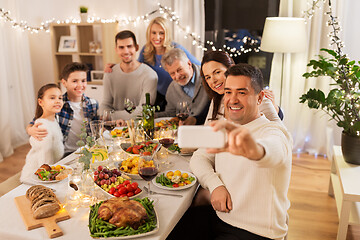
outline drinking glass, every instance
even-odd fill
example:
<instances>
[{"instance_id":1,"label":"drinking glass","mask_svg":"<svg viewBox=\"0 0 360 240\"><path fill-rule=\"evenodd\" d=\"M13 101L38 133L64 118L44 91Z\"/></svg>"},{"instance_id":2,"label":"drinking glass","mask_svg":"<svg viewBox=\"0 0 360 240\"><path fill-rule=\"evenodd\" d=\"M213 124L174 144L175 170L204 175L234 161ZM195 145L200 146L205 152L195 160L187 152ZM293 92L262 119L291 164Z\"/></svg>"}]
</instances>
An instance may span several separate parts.
<instances>
[{"instance_id":1,"label":"drinking glass","mask_svg":"<svg viewBox=\"0 0 360 240\"><path fill-rule=\"evenodd\" d=\"M146 181L147 181L148 188L147 193L148 191L148 198L152 199L155 203L157 199L152 196L150 186L150 181L156 177L159 171L159 164L157 160L152 156L147 156L141 155L138 162L138 170L140 177Z\"/></svg>"},{"instance_id":2,"label":"drinking glass","mask_svg":"<svg viewBox=\"0 0 360 240\"><path fill-rule=\"evenodd\" d=\"M125 98L124 101L124 109L130 114L135 110L136 106L135 101L133 99L129 98Z\"/></svg>"},{"instance_id":3,"label":"drinking glass","mask_svg":"<svg viewBox=\"0 0 360 240\"><path fill-rule=\"evenodd\" d=\"M110 132L116 127L116 122L114 116L114 110L104 110L102 118L103 127Z\"/></svg>"},{"instance_id":4,"label":"drinking glass","mask_svg":"<svg viewBox=\"0 0 360 240\"><path fill-rule=\"evenodd\" d=\"M100 120L94 120L90 122L90 126L92 137L93 137L95 141L101 137L101 135L102 121Z\"/></svg>"},{"instance_id":5,"label":"drinking glass","mask_svg":"<svg viewBox=\"0 0 360 240\"><path fill-rule=\"evenodd\" d=\"M170 165L173 164L169 161L168 156L168 151L167 149L171 146L172 146L175 141L175 130L164 127L163 126L160 130L159 135L159 143L162 144L163 147L166 148L166 157L164 162L162 162L166 165Z\"/></svg>"},{"instance_id":6,"label":"drinking glass","mask_svg":"<svg viewBox=\"0 0 360 240\"><path fill-rule=\"evenodd\" d=\"M179 119L180 121L184 121L189 117L190 111L190 107L188 102L184 101L181 101L177 103L176 111L176 115Z\"/></svg>"}]
</instances>

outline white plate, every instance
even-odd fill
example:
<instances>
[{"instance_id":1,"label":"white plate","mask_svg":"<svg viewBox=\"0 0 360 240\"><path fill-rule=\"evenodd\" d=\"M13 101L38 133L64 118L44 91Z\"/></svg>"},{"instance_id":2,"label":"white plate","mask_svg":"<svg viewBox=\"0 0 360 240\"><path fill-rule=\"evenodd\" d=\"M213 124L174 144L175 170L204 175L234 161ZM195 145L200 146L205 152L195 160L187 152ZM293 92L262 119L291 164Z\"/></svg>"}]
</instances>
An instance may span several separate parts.
<instances>
[{"instance_id":1,"label":"white plate","mask_svg":"<svg viewBox=\"0 0 360 240\"><path fill-rule=\"evenodd\" d=\"M109 198L107 199L114 197L115 197L115 196L107 192L99 186L94 182L95 185L102 190L102 192ZM131 197L128 198L131 199L132 199L137 197L142 194L144 190L143 191L140 187L141 191L141 192ZM133 183L133 181L130 182Z\"/></svg>"},{"instance_id":2,"label":"white plate","mask_svg":"<svg viewBox=\"0 0 360 240\"><path fill-rule=\"evenodd\" d=\"M103 133L104 138L108 140L112 140L113 138L111 135L110 131L109 130L105 130ZM116 127L113 129L122 129L125 127Z\"/></svg>"},{"instance_id":3,"label":"white plate","mask_svg":"<svg viewBox=\"0 0 360 240\"><path fill-rule=\"evenodd\" d=\"M61 181L62 181L62 180L58 180L44 181L40 179L39 178L37 175L34 174L31 176L32 180L33 180L40 183L55 183ZM68 166L62 165L59 166L61 166L65 168L65 169L69 169L73 170L74 169ZM58 166L56 165L49 165L52 166ZM66 178L62 179L65 180L63 179L68 179Z\"/></svg>"},{"instance_id":4,"label":"white plate","mask_svg":"<svg viewBox=\"0 0 360 240\"><path fill-rule=\"evenodd\" d=\"M173 118L171 117L161 117L159 118L155 118L154 121L155 123L159 122L163 120L170 120Z\"/></svg>"},{"instance_id":5,"label":"white plate","mask_svg":"<svg viewBox=\"0 0 360 240\"><path fill-rule=\"evenodd\" d=\"M190 184L182 186L176 188L172 188L164 186L156 182L156 176L152 181L152 183L157 187L162 189L169 190L173 191L186 189L191 187L197 182L197 178L192 173L185 171L180 170L182 174L185 173L186 173L190 176L196 179ZM163 172L157 175L158 176L164 173L166 175L170 171L177 171L175 170L169 170L165 172Z\"/></svg>"},{"instance_id":6,"label":"white plate","mask_svg":"<svg viewBox=\"0 0 360 240\"><path fill-rule=\"evenodd\" d=\"M105 240L117 240L130 239L143 237L157 233L159 229L159 220L157 212L155 207L154 205L154 210L156 218L156 229L155 227L152 231L144 233L134 235L126 236L111 237L105 238L94 238L92 239Z\"/></svg>"}]
</instances>

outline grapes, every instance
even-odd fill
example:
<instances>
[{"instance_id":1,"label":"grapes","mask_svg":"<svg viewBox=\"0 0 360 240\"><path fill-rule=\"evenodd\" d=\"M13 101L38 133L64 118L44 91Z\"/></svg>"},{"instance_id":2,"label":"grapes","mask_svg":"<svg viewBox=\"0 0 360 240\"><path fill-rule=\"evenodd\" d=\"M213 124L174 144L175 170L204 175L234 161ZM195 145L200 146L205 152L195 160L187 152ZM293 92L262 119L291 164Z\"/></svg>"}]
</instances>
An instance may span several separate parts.
<instances>
[{"instance_id":1,"label":"grapes","mask_svg":"<svg viewBox=\"0 0 360 240\"><path fill-rule=\"evenodd\" d=\"M94 182L99 186L105 191L117 197L126 196L131 197L141 192L141 190L136 182L132 183L128 180L125 180L125 179L121 177L121 172L117 169L113 169L111 170L106 167L102 166L99 166L97 170L94 173Z\"/></svg>"}]
</instances>

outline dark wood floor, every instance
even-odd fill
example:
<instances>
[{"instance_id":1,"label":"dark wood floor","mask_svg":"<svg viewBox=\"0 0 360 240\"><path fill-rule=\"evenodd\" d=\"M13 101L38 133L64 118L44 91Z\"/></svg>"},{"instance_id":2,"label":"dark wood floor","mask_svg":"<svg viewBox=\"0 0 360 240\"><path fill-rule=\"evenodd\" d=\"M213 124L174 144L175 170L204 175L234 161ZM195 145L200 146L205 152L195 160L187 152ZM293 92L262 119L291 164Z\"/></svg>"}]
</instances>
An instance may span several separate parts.
<instances>
[{"instance_id":1,"label":"dark wood floor","mask_svg":"<svg viewBox=\"0 0 360 240\"><path fill-rule=\"evenodd\" d=\"M291 206L289 212L289 227L288 240L302 240L306 239L313 240L332 240L336 239L338 220L336 205L334 199L327 194L330 174L330 163L328 159L321 157L317 157L307 154L293 154L293 160L291 181L288 195L291 202ZM12 176L21 170L24 164L26 155L30 148L28 144L16 149L14 154L0 163L0 183ZM360 239L360 232L359 228L353 228L349 227L347 240L351 240Z\"/></svg>"}]
</instances>

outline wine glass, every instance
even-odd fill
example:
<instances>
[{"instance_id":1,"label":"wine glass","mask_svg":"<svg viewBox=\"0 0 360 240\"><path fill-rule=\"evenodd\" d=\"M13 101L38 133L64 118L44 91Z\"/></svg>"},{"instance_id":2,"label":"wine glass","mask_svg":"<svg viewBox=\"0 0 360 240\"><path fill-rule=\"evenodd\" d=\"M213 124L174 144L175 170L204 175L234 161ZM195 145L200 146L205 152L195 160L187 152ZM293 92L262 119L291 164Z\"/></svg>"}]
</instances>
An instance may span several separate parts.
<instances>
[{"instance_id":1,"label":"wine glass","mask_svg":"<svg viewBox=\"0 0 360 240\"><path fill-rule=\"evenodd\" d=\"M188 102L186 101L181 101L177 103L176 111L176 115L179 119L180 121L184 121L189 117L190 111L190 107Z\"/></svg>"},{"instance_id":2,"label":"wine glass","mask_svg":"<svg viewBox=\"0 0 360 240\"><path fill-rule=\"evenodd\" d=\"M138 172L141 178L147 181L148 188L147 193L148 191L148 198L152 199L155 203L157 199L153 197L152 196L150 186L150 181L156 177L159 171L159 164L157 160L152 156L146 155L147 156L141 155L138 162Z\"/></svg>"},{"instance_id":3,"label":"wine glass","mask_svg":"<svg viewBox=\"0 0 360 240\"><path fill-rule=\"evenodd\" d=\"M166 159L163 163L167 165L171 165L171 163L168 159L168 151L167 149L171 146L172 146L175 141L175 130L164 127L163 126L160 130L159 135L159 143L162 144L163 147L166 148Z\"/></svg>"},{"instance_id":4,"label":"wine glass","mask_svg":"<svg viewBox=\"0 0 360 240\"><path fill-rule=\"evenodd\" d=\"M124 101L124 109L130 114L135 110L136 106L135 101L133 99L129 98L125 98Z\"/></svg>"},{"instance_id":5,"label":"wine glass","mask_svg":"<svg viewBox=\"0 0 360 240\"><path fill-rule=\"evenodd\" d=\"M104 128L110 132L116 127L116 122L114 118L114 110L111 110L107 109L109 110L104 110L102 119L103 127Z\"/></svg>"}]
</instances>

